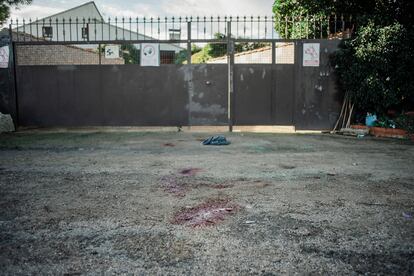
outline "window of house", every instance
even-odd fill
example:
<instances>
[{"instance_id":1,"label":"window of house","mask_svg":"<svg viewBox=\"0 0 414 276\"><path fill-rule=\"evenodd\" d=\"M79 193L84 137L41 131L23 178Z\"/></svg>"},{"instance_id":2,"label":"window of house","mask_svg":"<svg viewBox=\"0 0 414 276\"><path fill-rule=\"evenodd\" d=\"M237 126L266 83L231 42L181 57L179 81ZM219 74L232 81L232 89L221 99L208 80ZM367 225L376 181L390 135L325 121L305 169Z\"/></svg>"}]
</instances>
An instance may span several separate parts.
<instances>
[{"instance_id":1,"label":"window of house","mask_svg":"<svg viewBox=\"0 0 414 276\"><path fill-rule=\"evenodd\" d=\"M169 29L169 36L170 40L180 40L181 38L181 29Z\"/></svg>"},{"instance_id":2,"label":"window of house","mask_svg":"<svg viewBox=\"0 0 414 276\"><path fill-rule=\"evenodd\" d=\"M52 38L53 36L53 28L50 26L43 26L42 29L42 36L45 38Z\"/></svg>"},{"instance_id":3,"label":"window of house","mask_svg":"<svg viewBox=\"0 0 414 276\"><path fill-rule=\"evenodd\" d=\"M82 27L82 39L88 39L89 34L88 30L88 26L84 27Z\"/></svg>"}]
</instances>

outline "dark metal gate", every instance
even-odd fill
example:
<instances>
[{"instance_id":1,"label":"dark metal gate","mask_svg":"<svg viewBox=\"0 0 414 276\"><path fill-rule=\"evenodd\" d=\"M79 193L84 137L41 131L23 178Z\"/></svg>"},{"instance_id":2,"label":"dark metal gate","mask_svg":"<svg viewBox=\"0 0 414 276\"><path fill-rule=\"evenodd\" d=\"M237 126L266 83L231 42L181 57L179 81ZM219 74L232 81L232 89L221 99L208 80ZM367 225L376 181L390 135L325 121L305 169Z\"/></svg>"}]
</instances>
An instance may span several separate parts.
<instances>
[{"instance_id":1,"label":"dark metal gate","mask_svg":"<svg viewBox=\"0 0 414 276\"><path fill-rule=\"evenodd\" d=\"M13 22L10 27L14 60L16 112L14 118L18 126L28 127L95 126L219 126L228 125L230 130L235 126L266 125L283 125L294 126L298 129L331 129L336 119L340 108L329 59L330 54L336 50L340 40L316 39L279 39L273 29L277 19L202 18L125 20L113 22L94 19L76 20L61 20L57 18L50 21L24 22ZM182 48L174 53L175 64L163 64L158 67L145 67L135 64L108 64L101 50L104 45L142 45L142 43L160 43L161 49ZM303 67L303 48L305 43L318 43L320 48L319 66ZM193 48L197 45L205 45L202 51L217 48L223 54L202 62L193 60L195 56ZM186 39L166 34L171 30L178 32ZM29 54L46 54L40 62ZM289 55L277 51L289 49ZM61 54L61 59L54 57L56 51ZM171 51L161 51L161 55L171 54ZM84 60L75 61L79 55L84 56ZM80 37L78 30L88 33ZM179 54L185 57L178 61ZM83 63L91 57L91 62ZM87 51L95 54L90 56ZM289 61L283 61L288 56Z\"/></svg>"}]
</instances>

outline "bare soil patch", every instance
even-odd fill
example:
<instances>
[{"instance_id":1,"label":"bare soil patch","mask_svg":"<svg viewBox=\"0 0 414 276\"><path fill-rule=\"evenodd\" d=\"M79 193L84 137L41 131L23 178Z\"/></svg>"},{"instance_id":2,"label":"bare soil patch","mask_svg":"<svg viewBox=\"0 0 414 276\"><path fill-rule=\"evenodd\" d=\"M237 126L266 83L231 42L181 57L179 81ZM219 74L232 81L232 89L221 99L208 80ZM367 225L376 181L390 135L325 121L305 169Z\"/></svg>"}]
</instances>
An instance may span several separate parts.
<instances>
[{"instance_id":1,"label":"bare soil patch","mask_svg":"<svg viewBox=\"0 0 414 276\"><path fill-rule=\"evenodd\" d=\"M412 142L399 140L361 139L325 135L225 134L232 144L226 147L205 147L198 142L215 134L167 133L40 133L0 134L0 270L2 275L100 275L104 274L149 275L284 275L289 274L310 275L414 275L414 148Z\"/></svg>"}]
</instances>

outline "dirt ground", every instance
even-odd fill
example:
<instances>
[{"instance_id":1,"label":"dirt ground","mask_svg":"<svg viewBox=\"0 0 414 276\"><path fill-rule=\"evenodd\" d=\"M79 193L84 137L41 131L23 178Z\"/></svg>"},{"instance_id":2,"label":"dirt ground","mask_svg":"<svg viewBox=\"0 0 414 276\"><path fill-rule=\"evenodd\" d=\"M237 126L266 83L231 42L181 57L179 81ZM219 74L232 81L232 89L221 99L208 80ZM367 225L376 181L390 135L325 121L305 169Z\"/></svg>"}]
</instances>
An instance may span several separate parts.
<instances>
[{"instance_id":1,"label":"dirt ground","mask_svg":"<svg viewBox=\"0 0 414 276\"><path fill-rule=\"evenodd\" d=\"M236 275L323 274L414 275L414 148L412 142L396 140L361 139L327 135L229 134L230 146L217 147L201 146L200 140L210 135L189 133L22 133L0 135L0 275L30 274L73 275L89 274Z\"/></svg>"}]
</instances>

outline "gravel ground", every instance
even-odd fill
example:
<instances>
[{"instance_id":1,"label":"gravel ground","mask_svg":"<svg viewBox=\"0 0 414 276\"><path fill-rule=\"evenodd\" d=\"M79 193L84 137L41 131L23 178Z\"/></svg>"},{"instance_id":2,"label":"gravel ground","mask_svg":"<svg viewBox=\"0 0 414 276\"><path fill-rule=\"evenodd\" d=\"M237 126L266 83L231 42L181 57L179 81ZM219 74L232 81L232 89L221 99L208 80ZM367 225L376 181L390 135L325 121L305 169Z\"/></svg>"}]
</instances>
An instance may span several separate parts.
<instances>
[{"instance_id":1,"label":"gravel ground","mask_svg":"<svg viewBox=\"0 0 414 276\"><path fill-rule=\"evenodd\" d=\"M54 275L109 274L172 275L321 274L414 275L414 148L412 142L395 140L361 139L323 135L229 134L231 146L211 147L200 145L200 140L209 135L188 133L27 133L0 135L0 273L6 275L49 274Z\"/></svg>"}]
</instances>

